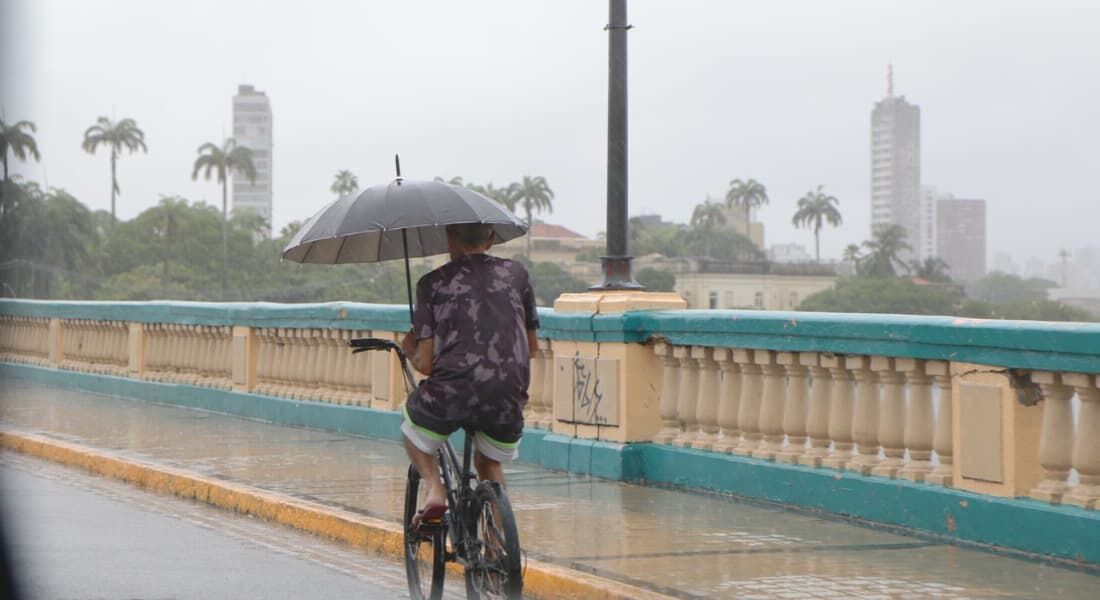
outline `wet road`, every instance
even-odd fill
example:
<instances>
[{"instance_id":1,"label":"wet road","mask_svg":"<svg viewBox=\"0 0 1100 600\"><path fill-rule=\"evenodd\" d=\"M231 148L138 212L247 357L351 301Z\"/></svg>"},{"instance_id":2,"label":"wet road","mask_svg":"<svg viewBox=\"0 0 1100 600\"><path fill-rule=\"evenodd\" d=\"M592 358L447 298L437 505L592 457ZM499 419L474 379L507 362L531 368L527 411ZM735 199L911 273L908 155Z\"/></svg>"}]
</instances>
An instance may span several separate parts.
<instances>
[{"instance_id":1,"label":"wet road","mask_svg":"<svg viewBox=\"0 0 1100 600\"><path fill-rule=\"evenodd\" d=\"M24 456L4 453L0 462L0 473L11 556L27 599L108 599L139 598L152 600L216 598L253 599L302 598L333 599L389 599L406 595L404 573L399 564L380 560L285 528L172 497L161 496L110 480Z\"/></svg>"},{"instance_id":2,"label":"wet road","mask_svg":"<svg viewBox=\"0 0 1100 600\"><path fill-rule=\"evenodd\" d=\"M523 544L529 556L685 598L994 598L1096 598L1100 577L1092 574L880 530L724 497L598 480L519 464L508 467L509 494L517 511ZM399 444L333 432L285 427L201 411L37 385L8 380L0 388L0 427L30 432L281 493L396 522L400 515L407 461Z\"/></svg>"}]
</instances>

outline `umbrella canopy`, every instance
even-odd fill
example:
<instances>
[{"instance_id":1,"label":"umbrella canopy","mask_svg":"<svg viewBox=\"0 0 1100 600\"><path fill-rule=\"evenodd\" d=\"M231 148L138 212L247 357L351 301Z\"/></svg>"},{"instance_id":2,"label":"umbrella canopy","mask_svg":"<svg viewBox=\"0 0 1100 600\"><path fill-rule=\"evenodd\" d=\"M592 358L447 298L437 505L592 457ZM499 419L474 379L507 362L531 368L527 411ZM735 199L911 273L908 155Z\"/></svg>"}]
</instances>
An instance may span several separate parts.
<instances>
[{"instance_id":1,"label":"umbrella canopy","mask_svg":"<svg viewBox=\"0 0 1100 600\"><path fill-rule=\"evenodd\" d=\"M468 223L492 224L498 243L519 237L528 231L526 224L499 203L469 189L432 181L417 181L398 178L387 185L371 186L356 196L342 197L326 206L306 223L283 250L282 258L301 263L331 264L373 262L440 254L448 252L445 230L446 225Z\"/></svg>"}]
</instances>

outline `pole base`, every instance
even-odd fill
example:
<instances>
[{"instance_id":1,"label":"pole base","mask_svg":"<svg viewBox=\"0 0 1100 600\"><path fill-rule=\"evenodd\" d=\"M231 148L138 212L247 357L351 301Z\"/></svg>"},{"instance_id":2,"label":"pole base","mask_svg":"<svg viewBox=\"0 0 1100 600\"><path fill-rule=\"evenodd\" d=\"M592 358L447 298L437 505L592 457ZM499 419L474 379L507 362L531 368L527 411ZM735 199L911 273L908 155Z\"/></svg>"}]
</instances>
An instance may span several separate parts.
<instances>
[{"instance_id":1,"label":"pole base","mask_svg":"<svg viewBox=\"0 0 1100 600\"><path fill-rule=\"evenodd\" d=\"M603 268L603 280L596 285L588 288L593 291L628 290L645 291L645 287L634 280L632 272L632 256L602 256L601 261Z\"/></svg>"}]
</instances>

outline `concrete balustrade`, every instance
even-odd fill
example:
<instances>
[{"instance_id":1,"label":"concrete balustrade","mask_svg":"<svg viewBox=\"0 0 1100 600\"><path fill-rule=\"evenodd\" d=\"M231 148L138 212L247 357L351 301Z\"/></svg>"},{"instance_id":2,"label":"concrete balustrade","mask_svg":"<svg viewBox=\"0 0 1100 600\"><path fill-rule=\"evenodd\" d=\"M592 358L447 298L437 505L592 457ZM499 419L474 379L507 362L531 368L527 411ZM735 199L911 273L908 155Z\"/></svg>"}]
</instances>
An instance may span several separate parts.
<instances>
[{"instance_id":1,"label":"concrete balustrade","mask_svg":"<svg viewBox=\"0 0 1100 600\"><path fill-rule=\"evenodd\" d=\"M533 354L526 427L617 443L646 442L791 465L824 473L837 472L1065 504L1096 509L1100 495L1100 326L1037 324L1004 326L988 322L871 316L799 315L726 311L667 311L603 314L597 302L581 315L543 310L539 349ZM382 352L351 354L348 339L371 336L395 339L409 326L403 308L342 304L293 306L172 304L48 303L0 301L0 360L253 393L301 401L400 410L406 393L394 356Z\"/></svg>"}]
</instances>

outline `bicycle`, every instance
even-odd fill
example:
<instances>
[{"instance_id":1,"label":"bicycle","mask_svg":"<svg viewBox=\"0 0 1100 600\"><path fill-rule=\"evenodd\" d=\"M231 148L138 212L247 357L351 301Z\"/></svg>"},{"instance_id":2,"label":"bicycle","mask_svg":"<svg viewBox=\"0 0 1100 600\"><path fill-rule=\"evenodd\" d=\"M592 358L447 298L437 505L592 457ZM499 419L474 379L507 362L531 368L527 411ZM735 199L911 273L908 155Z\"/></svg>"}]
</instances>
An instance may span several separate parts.
<instances>
[{"instance_id":1,"label":"bicycle","mask_svg":"<svg viewBox=\"0 0 1100 600\"><path fill-rule=\"evenodd\" d=\"M447 509L441 518L413 525L413 519L427 492L414 465L410 465L407 476L403 519L405 564L411 600L436 600L441 598L448 561L463 567L467 599L491 598L519 599L522 595L523 579L519 538L513 511L504 488L496 481L479 481L471 467L474 431L464 427L465 438L462 463L458 462L454 448L448 439L438 450L437 458L447 497ZM376 338L356 338L348 341L354 353L372 350L392 350L399 357L406 384L412 390L415 384L405 351L394 341Z\"/></svg>"}]
</instances>

